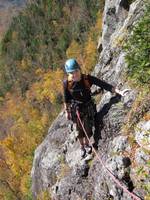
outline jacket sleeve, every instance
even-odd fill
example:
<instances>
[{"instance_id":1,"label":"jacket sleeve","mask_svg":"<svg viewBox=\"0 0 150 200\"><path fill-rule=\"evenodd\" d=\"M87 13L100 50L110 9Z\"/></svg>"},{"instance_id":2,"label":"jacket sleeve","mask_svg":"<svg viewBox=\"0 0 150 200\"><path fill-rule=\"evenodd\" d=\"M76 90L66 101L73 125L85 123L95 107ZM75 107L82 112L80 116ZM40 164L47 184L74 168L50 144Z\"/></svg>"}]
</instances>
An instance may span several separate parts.
<instances>
[{"instance_id":1,"label":"jacket sleeve","mask_svg":"<svg viewBox=\"0 0 150 200\"><path fill-rule=\"evenodd\" d=\"M64 103L70 103L72 99L72 96L69 91L67 87L67 80L64 80L63 83L63 97Z\"/></svg>"},{"instance_id":2,"label":"jacket sleeve","mask_svg":"<svg viewBox=\"0 0 150 200\"><path fill-rule=\"evenodd\" d=\"M96 77L89 75L88 74L89 77L88 78L92 86L92 84L93 84L98 86L108 91L112 92L113 87L114 88L111 84L107 83L106 82L101 80Z\"/></svg>"}]
</instances>

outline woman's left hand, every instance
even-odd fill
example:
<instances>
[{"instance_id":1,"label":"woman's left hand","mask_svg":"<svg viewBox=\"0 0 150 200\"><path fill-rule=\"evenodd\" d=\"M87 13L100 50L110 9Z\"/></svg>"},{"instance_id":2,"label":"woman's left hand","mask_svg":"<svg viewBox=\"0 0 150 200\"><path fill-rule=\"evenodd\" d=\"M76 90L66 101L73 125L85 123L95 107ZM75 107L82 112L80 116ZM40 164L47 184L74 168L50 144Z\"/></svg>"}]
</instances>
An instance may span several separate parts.
<instances>
[{"instance_id":1,"label":"woman's left hand","mask_svg":"<svg viewBox=\"0 0 150 200\"><path fill-rule=\"evenodd\" d=\"M126 96L124 95L132 89L126 89L122 90L122 91L116 88L115 88L114 92L122 96Z\"/></svg>"}]
</instances>

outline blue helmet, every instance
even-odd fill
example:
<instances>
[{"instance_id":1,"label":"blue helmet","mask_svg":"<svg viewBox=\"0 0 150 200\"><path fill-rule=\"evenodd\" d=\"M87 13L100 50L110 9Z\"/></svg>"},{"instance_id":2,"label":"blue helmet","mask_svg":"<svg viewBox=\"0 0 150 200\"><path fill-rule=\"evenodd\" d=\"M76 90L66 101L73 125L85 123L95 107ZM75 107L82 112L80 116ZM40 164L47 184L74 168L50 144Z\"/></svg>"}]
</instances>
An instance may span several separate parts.
<instances>
[{"instance_id":1,"label":"blue helmet","mask_svg":"<svg viewBox=\"0 0 150 200\"><path fill-rule=\"evenodd\" d=\"M73 72L74 71L78 69L80 69L80 67L76 60L74 59L68 59L65 64L65 69L67 73Z\"/></svg>"}]
</instances>

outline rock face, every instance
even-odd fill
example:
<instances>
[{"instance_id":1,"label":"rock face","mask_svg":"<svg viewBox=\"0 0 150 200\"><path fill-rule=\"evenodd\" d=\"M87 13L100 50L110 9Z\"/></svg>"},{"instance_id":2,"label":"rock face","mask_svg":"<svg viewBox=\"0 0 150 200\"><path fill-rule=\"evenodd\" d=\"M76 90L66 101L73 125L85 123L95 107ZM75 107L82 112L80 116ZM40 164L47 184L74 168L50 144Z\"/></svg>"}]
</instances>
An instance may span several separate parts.
<instances>
[{"instance_id":1,"label":"rock face","mask_svg":"<svg viewBox=\"0 0 150 200\"><path fill-rule=\"evenodd\" d=\"M143 121L138 124L136 128L137 129L135 133L135 138L138 144L142 147L150 151L150 120L148 121Z\"/></svg>"},{"instance_id":2,"label":"rock face","mask_svg":"<svg viewBox=\"0 0 150 200\"><path fill-rule=\"evenodd\" d=\"M94 159L89 158L81 160L80 158L79 145L76 139L76 134L71 128L70 122L66 121L63 110L50 128L47 136L40 146L36 150L31 174L32 176L32 189L35 200L41 191L48 190L53 200L75 200L79 199L90 200L106 200L110 199L119 200L131 200L132 198L116 185L95 156ZM97 106L100 119L103 123L101 130L103 139L99 141L99 146L98 153L107 167L129 190L137 193L142 198L144 198L145 193L139 189L136 185L135 171L130 169L132 162L129 156L132 153L130 144L127 136L121 134L121 126L125 123L125 116L129 111L136 97L136 90L131 89L127 95L120 99L120 96L114 96L109 92L105 92ZM93 72L94 75L122 89L129 87L124 78L124 74L126 70L125 53L122 48L123 43L131 32L133 27L143 15L145 7L143 1L138 0L129 5L128 1L120 0L106 0L103 22L103 27L101 51L98 62ZM138 156L135 162L143 164L149 157L143 150L141 146L136 153ZM145 130L149 125L140 124L140 127ZM135 133L138 141L143 140L138 135L138 133Z\"/></svg>"}]
</instances>

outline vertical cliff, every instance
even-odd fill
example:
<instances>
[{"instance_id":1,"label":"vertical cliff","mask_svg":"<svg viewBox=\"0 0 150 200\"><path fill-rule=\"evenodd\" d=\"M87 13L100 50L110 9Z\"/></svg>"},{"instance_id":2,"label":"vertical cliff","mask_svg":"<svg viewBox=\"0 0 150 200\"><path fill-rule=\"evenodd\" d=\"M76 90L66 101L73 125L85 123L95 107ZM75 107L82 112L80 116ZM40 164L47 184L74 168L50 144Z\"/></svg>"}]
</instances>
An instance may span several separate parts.
<instances>
[{"instance_id":1,"label":"vertical cliff","mask_svg":"<svg viewBox=\"0 0 150 200\"><path fill-rule=\"evenodd\" d=\"M108 92L104 93L97 107L100 117L103 121L102 134L103 139L99 141L99 148L98 153L108 167L117 178L121 182L131 191L135 193L143 199L147 194L145 189L141 187L141 184L147 183L150 181L148 176L137 179L136 168L138 166L146 168L143 170L150 170L144 164L150 159L149 152L150 148L148 142L143 143L142 137L144 137L145 130L150 131L150 121L143 121L136 124L139 128L132 133L134 136L136 142L133 144L129 135L125 134L122 128L127 122L128 115L138 94L137 90L129 86L126 76L125 77L127 66L125 59L126 54L123 49L123 45L127 41L129 36L132 32L134 26L142 17L144 13L145 7L144 1L138 0L134 1L132 4L125 0L106 0L103 19L103 30L99 46L100 53L98 62L93 72L94 75L122 89L127 88L131 90L123 97L113 96ZM81 199L88 200L92 199L97 200L106 200L110 199L119 200L129 200L132 198L113 182L106 171L101 165L97 158L81 160L79 154L79 145L76 139L75 132L71 130L69 123L65 118L63 110L49 129L47 136L40 146L36 149L34 159L32 171L32 189L35 200L39 194L44 191L48 191L52 199L65 200L74 200ZM147 112L150 108L149 104L145 105Z\"/></svg>"}]
</instances>

